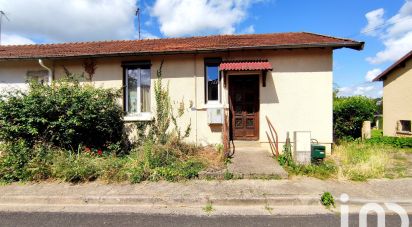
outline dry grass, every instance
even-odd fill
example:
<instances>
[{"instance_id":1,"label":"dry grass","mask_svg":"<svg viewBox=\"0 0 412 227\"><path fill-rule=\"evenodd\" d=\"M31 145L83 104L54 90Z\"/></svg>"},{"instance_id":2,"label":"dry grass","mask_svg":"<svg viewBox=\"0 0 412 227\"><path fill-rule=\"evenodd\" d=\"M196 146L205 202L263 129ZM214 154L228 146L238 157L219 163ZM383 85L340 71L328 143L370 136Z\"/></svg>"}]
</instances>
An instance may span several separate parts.
<instances>
[{"instance_id":1,"label":"dry grass","mask_svg":"<svg viewBox=\"0 0 412 227\"><path fill-rule=\"evenodd\" d=\"M225 167L224 160L224 155L222 151L217 148L213 146L209 145L200 149L195 155L194 158L196 158L202 161L208 169L213 170L219 170L224 168Z\"/></svg>"},{"instance_id":2,"label":"dry grass","mask_svg":"<svg viewBox=\"0 0 412 227\"><path fill-rule=\"evenodd\" d=\"M332 157L338 164L338 179L346 179L358 181L362 181L373 178L397 178L406 176L409 163L407 159L401 157L409 152L409 149L401 149L386 145L378 144L372 144L354 142L344 143L334 147L334 151Z\"/></svg>"}]
</instances>

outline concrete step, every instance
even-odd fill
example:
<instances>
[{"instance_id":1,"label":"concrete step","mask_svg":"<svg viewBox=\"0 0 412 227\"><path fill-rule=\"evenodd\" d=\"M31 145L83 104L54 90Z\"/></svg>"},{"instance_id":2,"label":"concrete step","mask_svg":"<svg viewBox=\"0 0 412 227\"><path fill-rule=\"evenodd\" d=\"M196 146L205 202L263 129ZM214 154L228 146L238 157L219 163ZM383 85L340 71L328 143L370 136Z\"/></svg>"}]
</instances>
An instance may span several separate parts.
<instances>
[{"instance_id":1,"label":"concrete step","mask_svg":"<svg viewBox=\"0 0 412 227\"><path fill-rule=\"evenodd\" d=\"M261 146L259 141L247 141L239 140L235 140L234 142L235 148L243 148L247 147L260 148Z\"/></svg>"}]
</instances>

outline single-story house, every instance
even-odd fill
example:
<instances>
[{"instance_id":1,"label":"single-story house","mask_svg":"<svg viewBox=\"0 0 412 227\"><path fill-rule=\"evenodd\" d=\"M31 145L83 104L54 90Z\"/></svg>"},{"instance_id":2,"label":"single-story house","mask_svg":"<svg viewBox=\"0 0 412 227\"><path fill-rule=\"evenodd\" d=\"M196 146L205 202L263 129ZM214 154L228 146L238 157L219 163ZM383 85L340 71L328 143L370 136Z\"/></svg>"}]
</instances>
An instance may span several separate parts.
<instances>
[{"instance_id":1,"label":"single-story house","mask_svg":"<svg viewBox=\"0 0 412 227\"><path fill-rule=\"evenodd\" d=\"M411 127L412 115L412 51L411 51L396 62L375 78L373 81L383 81L383 134L386 136L398 136L411 137L412 135Z\"/></svg>"},{"instance_id":2,"label":"single-story house","mask_svg":"<svg viewBox=\"0 0 412 227\"><path fill-rule=\"evenodd\" d=\"M32 78L48 81L57 79L65 75L65 70L75 73L84 73L95 86L124 89L122 103L125 113L124 122L152 120L155 101L153 87L157 72L163 60L163 78L165 83L169 83L170 95L173 100L192 104L181 120L182 128L191 121L192 129L188 140L200 144L220 144L229 133L234 140L255 140L263 144L269 143L266 134L268 127L266 116L270 119L279 136L279 143L285 143L287 132L302 131L310 131L312 138L327 146L329 151L333 140L332 100L333 68L333 50L340 48L362 49L365 43L352 40L305 32L287 33L207 36L199 37L119 41L85 42L53 44L6 46L0 46L0 81L2 89L13 87L24 87L27 79Z\"/></svg>"}]
</instances>

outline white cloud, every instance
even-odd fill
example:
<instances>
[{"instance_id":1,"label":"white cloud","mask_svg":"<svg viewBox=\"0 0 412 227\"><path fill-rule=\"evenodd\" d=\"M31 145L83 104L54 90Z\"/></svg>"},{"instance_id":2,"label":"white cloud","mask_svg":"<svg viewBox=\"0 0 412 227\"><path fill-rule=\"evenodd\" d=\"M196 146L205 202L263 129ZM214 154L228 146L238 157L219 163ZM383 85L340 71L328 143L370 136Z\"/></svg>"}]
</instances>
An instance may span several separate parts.
<instances>
[{"instance_id":1,"label":"white cloud","mask_svg":"<svg viewBox=\"0 0 412 227\"><path fill-rule=\"evenodd\" d=\"M240 31L241 34L253 34L255 31L254 26L252 25L249 26Z\"/></svg>"},{"instance_id":2,"label":"white cloud","mask_svg":"<svg viewBox=\"0 0 412 227\"><path fill-rule=\"evenodd\" d=\"M30 39L18 35L2 34L1 40L1 44L4 45L15 45L30 44L34 44L35 42Z\"/></svg>"},{"instance_id":3,"label":"white cloud","mask_svg":"<svg viewBox=\"0 0 412 227\"><path fill-rule=\"evenodd\" d=\"M356 87L356 88L353 93L355 95L365 95L365 93L366 93L373 90L375 88L372 86L360 86Z\"/></svg>"},{"instance_id":4,"label":"white cloud","mask_svg":"<svg viewBox=\"0 0 412 227\"><path fill-rule=\"evenodd\" d=\"M367 72L366 77L365 75L365 80L369 82L370 82L380 74L382 73L382 70L378 68L374 68L376 69L373 69Z\"/></svg>"},{"instance_id":5,"label":"white cloud","mask_svg":"<svg viewBox=\"0 0 412 227\"><path fill-rule=\"evenodd\" d=\"M384 9L382 8L379 9L368 12L365 16L368 22L367 26L366 26L362 29L362 33L374 36L375 35L377 34L377 31L374 29L383 25L385 21L383 17L384 13Z\"/></svg>"},{"instance_id":6,"label":"white cloud","mask_svg":"<svg viewBox=\"0 0 412 227\"><path fill-rule=\"evenodd\" d=\"M4 11L10 19L10 21L4 20L3 25L3 31L12 34L18 34L25 37L33 37L50 42L77 41L101 40L120 39L132 39L135 32L134 25L134 16L136 0L90 0L86 1L82 0L59 1L55 0L12 0L0 0L0 9Z\"/></svg>"},{"instance_id":7,"label":"white cloud","mask_svg":"<svg viewBox=\"0 0 412 227\"><path fill-rule=\"evenodd\" d=\"M377 83L366 83L358 85L350 86L339 88L338 96L351 96L360 95L369 97L373 98L382 97L382 88L381 84Z\"/></svg>"},{"instance_id":8,"label":"white cloud","mask_svg":"<svg viewBox=\"0 0 412 227\"><path fill-rule=\"evenodd\" d=\"M369 63L374 64L379 64L387 62L396 61L412 49L412 0L406 0L404 4L398 12L397 14L385 21L383 18L383 13L384 13L382 9L376 10L370 12L365 15L368 20L368 25L362 30L363 32L366 28L373 29L373 22L378 26L382 26L382 29L377 29L376 31L365 33L365 34L373 36L377 35L382 41L385 47L383 50L378 52L375 56L369 57L366 59Z\"/></svg>"},{"instance_id":9,"label":"white cloud","mask_svg":"<svg viewBox=\"0 0 412 227\"><path fill-rule=\"evenodd\" d=\"M156 0L151 9L151 16L157 18L157 20L160 25L160 31L166 36L172 37L194 35L217 33L224 34L232 34L236 32L236 28L235 27L247 17L247 10L251 4L252 4L261 0L227 0L223 1L219 0ZM254 27L249 27L250 31Z\"/></svg>"}]
</instances>

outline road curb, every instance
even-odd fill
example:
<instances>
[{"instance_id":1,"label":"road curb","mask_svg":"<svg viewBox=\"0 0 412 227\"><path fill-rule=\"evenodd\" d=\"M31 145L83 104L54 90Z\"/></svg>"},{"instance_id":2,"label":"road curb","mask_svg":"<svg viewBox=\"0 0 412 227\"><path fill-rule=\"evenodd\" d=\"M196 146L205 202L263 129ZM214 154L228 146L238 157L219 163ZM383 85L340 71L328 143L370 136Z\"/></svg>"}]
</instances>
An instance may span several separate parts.
<instances>
[{"instance_id":1,"label":"road curb","mask_svg":"<svg viewBox=\"0 0 412 227\"><path fill-rule=\"evenodd\" d=\"M292 195L272 196L248 197L232 197L228 198L207 196L197 197L150 197L138 195L130 195L124 196L118 195L108 196L110 195L98 196L41 196L19 195L14 196L13 195L0 197L0 204L16 205L27 204L73 205L85 205L89 204L98 205L173 205L194 205L203 206L208 203L225 206L253 206L260 205L283 206L293 206L297 205L302 206L316 206L320 205L320 195ZM363 205L367 203L377 203L381 204L386 203L396 203L402 206L412 206L412 200L387 200L383 201L368 199L363 199L351 198L348 202L343 204L351 205ZM342 204L338 199L334 202L338 205Z\"/></svg>"},{"instance_id":2,"label":"road curb","mask_svg":"<svg viewBox=\"0 0 412 227\"><path fill-rule=\"evenodd\" d=\"M137 195L129 196L131 195L125 196L23 196L20 195L16 196L6 196L0 197L0 205L5 204L9 205L13 204L17 205L22 204L46 204L55 205L59 204L66 205L85 205L89 204L100 205L199 205L203 206L208 203L211 203L215 205L230 206L245 206L264 205L269 204L273 206L280 205L278 206L297 205L319 205L319 196L267 196L261 197L225 198L211 197L207 196L194 198L180 197L176 198L164 197L146 197Z\"/></svg>"}]
</instances>

